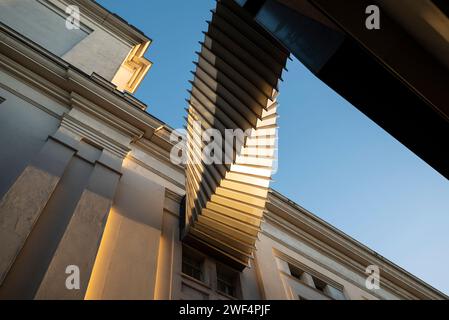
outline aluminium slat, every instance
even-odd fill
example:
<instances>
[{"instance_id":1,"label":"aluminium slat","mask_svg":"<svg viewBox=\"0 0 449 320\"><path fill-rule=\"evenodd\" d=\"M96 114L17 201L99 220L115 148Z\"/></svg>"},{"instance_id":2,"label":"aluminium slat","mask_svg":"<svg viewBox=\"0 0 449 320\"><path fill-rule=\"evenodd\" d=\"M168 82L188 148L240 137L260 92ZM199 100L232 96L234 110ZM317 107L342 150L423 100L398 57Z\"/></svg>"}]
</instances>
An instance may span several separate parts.
<instances>
[{"instance_id":1,"label":"aluminium slat","mask_svg":"<svg viewBox=\"0 0 449 320\"><path fill-rule=\"evenodd\" d=\"M228 171L226 174L225 179L227 179L235 181L242 182L263 187L268 188L270 183L271 179L262 177L247 175L249 174L243 174L236 172Z\"/></svg>"},{"instance_id":2,"label":"aluminium slat","mask_svg":"<svg viewBox=\"0 0 449 320\"><path fill-rule=\"evenodd\" d=\"M197 67L206 73L211 77L218 83L222 85L235 96L246 105L253 108L253 111L260 116L261 110L262 107L262 110L266 108L266 98L261 102L255 99L242 88L226 75L204 60L200 62L196 63Z\"/></svg>"},{"instance_id":3,"label":"aluminium slat","mask_svg":"<svg viewBox=\"0 0 449 320\"><path fill-rule=\"evenodd\" d=\"M229 189L221 186L215 190L215 194L232 199L237 199L240 201L250 205L254 205L258 207L264 207L266 202L265 198L255 196L246 194L238 190Z\"/></svg>"},{"instance_id":4,"label":"aluminium slat","mask_svg":"<svg viewBox=\"0 0 449 320\"><path fill-rule=\"evenodd\" d=\"M203 92L207 94L212 101L221 99L225 102L224 107L230 107L236 112L240 114L248 120L248 122L254 125L255 121L260 120L262 115L262 108L254 108L255 110L251 109L237 98L228 90L223 86L221 86L207 74L203 72L200 68L196 73L195 79L193 81L195 85L202 89Z\"/></svg>"},{"instance_id":5,"label":"aluminium slat","mask_svg":"<svg viewBox=\"0 0 449 320\"><path fill-rule=\"evenodd\" d=\"M246 108L246 110L239 110L231 105L226 99L221 96L222 92L218 93L208 86L208 84L200 78L196 77L194 81L191 82L192 86L193 86L202 92L208 99L214 103L226 113L230 117L237 123L249 123L248 127L242 127L248 129L256 125L257 121L260 120L259 116L255 114ZM243 111L248 111L244 114L240 113ZM242 121L245 120L245 122Z\"/></svg>"},{"instance_id":6,"label":"aluminium slat","mask_svg":"<svg viewBox=\"0 0 449 320\"><path fill-rule=\"evenodd\" d=\"M211 225L213 229L219 230L223 230L223 233L227 234L232 237L241 239L245 244L250 245L254 247L255 242L258 233L254 234L249 234L235 227L235 225L226 224L214 219L213 217L209 217L207 214L203 214L198 217L198 222L208 225Z\"/></svg>"},{"instance_id":7,"label":"aluminium slat","mask_svg":"<svg viewBox=\"0 0 449 320\"><path fill-rule=\"evenodd\" d=\"M236 164L232 164L231 169L232 171L237 173L248 174L254 176L262 177L266 178L270 178L272 174L272 168L270 167L256 167L244 165Z\"/></svg>"},{"instance_id":8,"label":"aluminium slat","mask_svg":"<svg viewBox=\"0 0 449 320\"><path fill-rule=\"evenodd\" d=\"M236 190L240 190L240 191L250 195L254 195L260 197L264 197L266 198L268 194L268 189L263 187L258 186L249 184L243 182L228 180L223 180L220 184L220 186L230 189Z\"/></svg>"},{"instance_id":9,"label":"aluminium slat","mask_svg":"<svg viewBox=\"0 0 449 320\"><path fill-rule=\"evenodd\" d=\"M249 259L246 257L240 258L223 250L216 246L212 245L212 244L207 242L207 240L203 240L201 233L194 230L192 230L193 235L194 241L199 243L210 247L217 251L220 254L233 261L237 264L243 265L245 267L250 267L249 260L253 258L251 256ZM203 238L207 238L207 234L206 236Z\"/></svg>"},{"instance_id":10,"label":"aluminium slat","mask_svg":"<svg viewBox=\"0 0 449 320\"><path fill-rule=\"evenodd\" d=\"M226 48L230 51L243 62L248 65L251 69L261 77L265 79L272 87L276 86L279 79L280 72L276 72L271 70L265 66L266 65L245 48L241 46L233 39L229 37L218 28L212 24L209 25L209 30L206 35L215 41L218 41L222 46Z\"/></svg>"},{"instance_id":11,"label":"aluminium slat","mask_svg":"<svg viewBox=\"0 0 449 320\"><path fill-rule=\"evenodd\" d=\"M261 107L266 108L266 102L269 97L252 84L249 80L245 78L239 73L233 69L228 65L224 68L223 66L224 62L218 61L212 62L200 54L198 57L198 61L194 63L200 66L208 72L211 76L223 78L227 81L231 83L239 88L248 96L253 100L257 102Z\"/></svg>"},{"instance_id":12,"label":"aluminium slat","mask_svg":"<svg viewBox=\"0 0 449 320\"><path fill-rule=\"evenodd\" d=\"M266 39L266 38L253 28L253 25L249 25L247 21L246 21L236 14L233 10L229 8L225 5L217 5L214 15L218 15L224 19L230 24L237 27L238 25L238 30L246 37L250 39L253 42L258 44L264 51L281 64L282 64L289 54L281 52L278 47L273 45L271 41Z\"/></svg>"},{"instance_id":13,"label":"aluminium slat","mask_svg":"<svg viewBox=\"0 0 449 320\"><path fill-rule=\"evenodd\" d=\"M191 88L196 90L190 90L191 95L189 102L190 103L201 105L201 107L207 110L212 115L216 115L220 120L226 128L240 128L227 114L217 107L212 103L200 92L195 88Z\"/></svg>"},{"instance_id":14,"label":"aluminium slat","mask_svg":"<svg viewBox=\"0 0 449 320\"><path fill-rule=\"evenodd\" d=\"M269 54L261 47L256 43L245 35L219 15L220 14L215 14L212 19L212 23L218 27L230 37L236 40L242 46L246 46L248 50L254 55L257 55L262 62L268 66L272 66L276 72L278 70L283 70L284 66L276 59Z\"/></svg>"},{"instance_id":15,"label":"aluminium slat","mask_svg":"<svg viewBox=\"0 0 449 320\"><path fill-rule=\"evenodd\" d=\"M261 229L261 228L241 221L232 217L227 216L206 208L203 209L203 214L209 218L224 224L228 226L233 227L254 237L255 238L257 238Z\"/></svg>"},{"instance_id":16,"label":"aluminium slat","mask_svg":"<svg viewBox=\"0 0 449 320\"><path fill-rule=\"evenodd\" d=\"M207 238L210 243L220 248L224 251L230 253L228 254L233 254L239 259L246 259L251 258L254 256L253 255L242 251L235 247L230 245L226 245L224 242L219 239L215 238L215 234L214 233L206 232L196 229L198 228L193 227L191 232L197 233L203 237L203 238ZM214 234L214 237L211 236L211 234Z\"/></svg>"},{"instance_id":17,"label":"aluminium slat","mask_svg":"<svg viewBox=\"0 0 449 320\"><path fill-rule=\"evenodd\" d=\"M239 72L243 76L248 79L254 84L258 87L270 98L271 91L273 87L268 81L264 79L258 74L254 72L242 61L230 51L218 42L207 36L205 36L204 41L200 44L204 45L202 49L206 49L218 56L235 70Z\"/></svg>"},{"instance_id":18,"label":"aluminium slat","mask_svg":"<svg viewBox=\"0 0 449 320\"><path fill-rule=\"evenodd\" d=\"M198 138L194 139L193 136L195 130L190 128L187 132L187 137L189 140L189 146L191 146L196 156L194 159L198 161L197 164L201 164L205 167L211 167L210 169L213 175L217 182L221 180L229 169L231 164L223 163L217 163L213 162L210 164L204 162L204 147L206 146L206 142L203 141Z\"/></svg>"},{"instance_id":19,"label":"aluminium slat","mask_svg":"<svg viewBox=\"0 0 449 320\"><path fill-rule=\"evenodd\" d=\"M188 239L204 244L245 267L253 255L263 219L268 190L277 149L277 88L288 54L264 31L257 27L251 19L245 22L245 15L242 9L227 0L222 0L217 3L217 9L221 14L213 17L204 38L191 84L187 121L188 159L192 164L186 166L187 189ZM206 164L202 150L209 144L200 135L207 129L217 129L220 136L225 143L219 151L233 150L231 164ZM226 144L227 129L239 129L249 132L249 136L238 137L240 144ZM244 35L239 36L238 30L244 30ZM198 127L193 121L201 121ZM243 22L239 25L233 25L237 21ZM261 47L260 56L256 50Z\"/></svg>"},{"instance_id":20,"label":"aluminium slat","mask_svg":"<svg viewBox=\"0 0 449 320\"><path fill-rule=\"evenodd\" d=\"M201 52L196 52L200 63L203 60L214 66L218 70L239 85L255 99L259 101L259 103L263 105L265 100L271 98L272 92L268 91L263 91L263 88L259 88L256 84L251 81L252 80L244 77L244 76L218 56L217 56L205 47L202 47Z\"/></svg>"},{"instance_id":21,"label":"aluminium slat","mask_svg":"<svg viewBox=\"0 0 449 320\"><path fill-rule=\"evenodd\" d=\"M247 236L241 235L236 230L233 234L231 230L228 226L217 224L211 220L207 220L206 216L202 215L203 219L197 221L195 225L195 229L199 230L206 233L213 234L216 239L236 249L245 254L250 255L254 252L255 248L255 238L251 237L250 243L247 242Z\"/></svg>"},{"instance_id":22,"label":"aluminium slat","mask_svg":"<svg viewBox=\"0 0 449 320\"><path fill-rule=\"evenodd\" d=\"M221 112L217 112L217 116L223 121L226 121L226 117L232 121L236 126L232 125L229 127L230 129L235 128L252 128L251 124L242 116L233 110L226 109L222 109L211 100L210 101L209 97L198 88L193 86L191 91L191 95L196 99L204 106L208 108L213 113L215 109Z\"/></svg>"},{"instance_id":23,"label":"aluminium slat","mask_svg":"<svg viewBox=\"0 0 449 320\"><path fill-rule=\"evenodd\" d=\"M217 212L225 216L238 218L241 221L251 225L255 227L260 227L261 222L261 218L260 217L256 217L225 206L223 206L219 204L211 202L207 202L206 209Z\"/></svg>"},{"instance_id":24,"label":"aluminium slat","mask_svg":"<svg viewBox=\"0 0 449 320\"><path fill-rule=\"evenodd\" d=\"M263 209L265 208L253 205L245 204L247 203L237 201L233 199L222 196L217 194L213 194L210 200L211 201L221 205L227 206L237 210L257 216L261 215L261 211L265 210Z\"/></svg>"},{"instance_id":25,"label":"aluminium slat","mask_svg":"<svg viewBox=\"0 0 449 320\"><path fill-rule=\"evenodd\" d=\"M202 159L201 156L197 150L197 147L192 147L192 151L188 153L189 164L194 165L195 165L201 168L201 174L205 175L205 177L211 188L213 191L215 188L220 182L224 177L220 173L215 167L207 168Z\"/></svg>"},{"instance_id":26,"label":"aluminium slat","mask_svg":"<svg viewBox=\"0 0 449 320\"><path fill-rule=\"evenodd\" d=\"M217 4L217 7L224 6L228 8L235 14L245 20L246 24L252 28L258 35L262 37L261 42L264 38L271 46L273 46L278 50L277 55L282 56L286 58L288 57L289 53L288 49L280 42L274 38L262 27L258 23L254 21L253 17L245 10L242 10L242 7L235 2L235 0L219 0L220 4Z\"/></svg>"},{"instance_id":27,"label":"aluminium slat","mask_svg":"<svg viewBox=\"0 0 449 320\"><path fill-rule=\"evenodd\" d=\"M192 102L190 106L192 110L196 111L197 113L201 113L205 120L206 124L203 123L204 128L209 129L216 129L220 131L223 141L223 152L226 152L226 147L230 148L234 147L230 143L230 142L225 139L226 135L226 131L229 127L225 126L221 121L222 121L220 117L215 118L213 113L208 109L204 107L201 103L195 103L195 101L190 101ZM244 139L237 139L241 144L245 143ZM239 138L241 137L236 137Z\"/></svg>"}]
</instances>

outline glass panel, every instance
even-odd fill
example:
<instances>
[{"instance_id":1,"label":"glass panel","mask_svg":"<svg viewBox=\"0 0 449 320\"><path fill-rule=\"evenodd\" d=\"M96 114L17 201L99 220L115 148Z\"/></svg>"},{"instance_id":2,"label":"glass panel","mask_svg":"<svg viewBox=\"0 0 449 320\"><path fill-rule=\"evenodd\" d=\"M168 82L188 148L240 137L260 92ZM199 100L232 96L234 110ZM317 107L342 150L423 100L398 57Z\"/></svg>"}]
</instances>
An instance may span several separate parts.
<instances>
[{"instance_id":1,"label":"glass panel","mask_svg":"<svg viewBox=\"0 0 449 320\"><path fill-rule=\"evenodd\" d=\"M318 72L341 45L344 39L344 35L315 20L289 8L273 0L267 0L256 16L256 21L269 31L276 38L282 43L307 67L314 72Z\"/></svg>"},{"instance_id":2,"label":"glass panel","mask_svg":"<svg viewBox=\"0 0 449 320\"><path fill-rule=\"evenodd\" d=\"M231 285L233 284L226 283L220 280L218 280L217 286L219 291L229 295L234 296L234 287Z\"/></svg>"},{"instance_id":3,"label":"glass panel","mask_svg":"<svg viewBox=\"0 0 449 320\"><path fill-rule=\"evenodd\" d=\"M236 287L238 283L238 272L217 264L217 287L218 291L222 292L231 296L236 296Z\"/></svg>"},{"instance_id":4,"label":"glass panel","mask_svg":"<svg viewBox=\"0 0 449 320\"><path fill-rule=\"evenodd\" d=\"M201 281L203 280L203 271L202 273L203 265L203 258L198 256L193 252L187 248L183 248L182 268L182 272L185 274L194 278Z\"/></svg>"}]
</instances>

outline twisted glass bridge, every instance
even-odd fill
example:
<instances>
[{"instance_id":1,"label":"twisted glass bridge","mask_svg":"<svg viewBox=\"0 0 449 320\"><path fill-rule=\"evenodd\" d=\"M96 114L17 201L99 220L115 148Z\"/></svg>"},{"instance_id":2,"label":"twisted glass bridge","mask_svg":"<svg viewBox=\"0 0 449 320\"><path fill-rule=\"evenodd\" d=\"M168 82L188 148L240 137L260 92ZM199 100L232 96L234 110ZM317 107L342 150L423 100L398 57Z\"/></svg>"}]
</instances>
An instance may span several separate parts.
<instances>
[{"instance_id":1,"label":"twisted glass bridge","mask_svg":"<svg viewBox=\"0 0 449 320\"><path fill-rule=\"evenodd\" d=\"M268 190L276 158L278 84L290 53L297 58L320 79L425 161L444 176L449 179L449 150L446 145L449 134L449 58L449 48L446 10L440 1L423 0L412 4L402 0L378 0L373 2L380 7L380 27L377 31L366 27L367 9L374 4L364 0L219 0L201 45L191 86L187 117L188 163L186 167L186 201L182 213L181 237L188 243L239 269L250 266L264 213ZM207 147L200 133L214 128L219 135L208 139L224 141L223 150L233 149L226 161L207 162L202 151ZM243 130L247 135L227 141L227 130ZM418 14L424 10L425 16Z\"/></svg>"}]
</instances>

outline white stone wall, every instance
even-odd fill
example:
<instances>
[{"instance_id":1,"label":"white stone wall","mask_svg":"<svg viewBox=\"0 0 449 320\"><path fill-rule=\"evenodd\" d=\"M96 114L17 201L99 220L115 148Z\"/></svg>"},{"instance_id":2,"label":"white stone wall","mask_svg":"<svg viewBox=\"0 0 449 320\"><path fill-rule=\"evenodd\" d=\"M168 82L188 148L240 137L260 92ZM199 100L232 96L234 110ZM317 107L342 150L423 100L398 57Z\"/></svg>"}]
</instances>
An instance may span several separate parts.
<instances>
[{"instance_id":1,"label":"white stone wall","mask_svg":"<svg viewBox=\"0 0 449 320\"><path fill-rule=\"evenodd\" d=\"M75 66L89 75L95 72L110 82L114 78L122 63L136 44L103 26L100 22L86 15L81 10L80 21L80 29L66 28L66 20L68 16L66 12L67 4L59 0L2 0L0 4L0 21L29 39Z\"/></svg>"},{"instance_id":2,"label":"white stone wall","mask_svg":"<svg viewBox=\"0 0 449 320\"><path fill-rule=\"evenodd\" d=\"M65 23L67 15L63 9L55 6L48 2L35 0L4 0L0 2L0 21L51 52L56 55L61 56L69 51L79 42L84 38L89 35L89 31L85 28L70 30L66 28Z\"/></svg>"},{"instance_id":3,"label":"white stone wall","mask_svg":"<svg viewBox=\"0 0 449 320\"><path fill-rule=\"evenodd\" d=\"M161 148L147 140L144 147L139 145L133 132L139 132L135 127L118 128L105 121L109 113L94 103L89 103L90 113L78 105L74 105L70 94L59 91L58 99L43 92L49 87L32 86L18 76L1 71L0 76L0 159L1 193L0 201L0 298L45 299L153 299L165 287L171 287L172 278L158 277L159 270L169 270L164 264L174 265L181 262L178 256L163 257L167 235L180 246L177 216L179 212L179 202L183 194L184 170L171 164ZM65 288L65 267L72 264L81 268L81 291L70 291ZM33 264L33 274L26 268ZM101 112L105 118L100 118L96 112ZM170 200L167 194L172 194L175 199Z\"/></svg>"},{"instance_id":4,"label":"white stone wall","mask_svg":"<svg viewBox=\"0 0 449 320\"><path fill-rule=\"evenodd\" d=\"M395 300L401 298L382 287L378 290L370 291L365 286L365 282L367 275L352 270L335 259L316 248L283 230L269 223L265 223L257 247L256 257L260 272L262 285L266 294L267 299L297 299L301 291L295 291L295 287L299 290L299 285L291 285L296 281L290 281L289 272L288 268L281 266L279 261L296 263L306 269L313 270L317 275L330 280L331 284L337 287L341 287L345 298L349 300L376 300L380 299ZM318 298L319 294L314 296Z\"/></svg>"},{"instance_id":5,"label":"white stone wall","mask_svg":"<svg viewBox=\"0 0 449 320\"><path fill-rule=\"evenodd\" d=\"M63 106L49 99L44 95L34 90L29 86L13 78L0 70L0 95L4 100L0 105L0 153L0 170L1 174L0 185L0 199L4 195L31 160L39 151L42 147L50 134L55 133L59 123L57 117L57 113L66 110ZM41 106L45 106L54 110L47 112Z\"/></svg>"}]
</instances>

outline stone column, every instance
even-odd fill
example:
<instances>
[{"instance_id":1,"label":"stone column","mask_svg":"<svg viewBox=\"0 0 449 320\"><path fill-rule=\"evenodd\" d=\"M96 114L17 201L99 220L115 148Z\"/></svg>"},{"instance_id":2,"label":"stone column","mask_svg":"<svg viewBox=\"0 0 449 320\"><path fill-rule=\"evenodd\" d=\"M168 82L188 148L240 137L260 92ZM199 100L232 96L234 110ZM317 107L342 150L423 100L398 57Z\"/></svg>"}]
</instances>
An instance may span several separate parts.
<instances>
[{"instance_id":1,"label":"stone column","mask_svg":"<svg viewBox=\"0 0 449 320\"><path fill-rule=\"evenodd\" d=\"M274 241L263 233L259 234L260 239L257 243L258 250L255 253L257 264L256 266L259 280L259 285L263 299L270 300L287 299L289 298L284 286L281 275L277 265L276 258L273 252L275 245ZM269 224L264 224L263 228L268 230ZM264 275L271 275L268 277Z\"/></svg>"},{"instance_id":2,"label":"stone column","mask_svg":"<svg viewBox=\"0 0 449 320\"><path fill-rule=\"evenodd\" d=\"M151 173L131 161L124 161L123 175L118 188L114 203L101 244L85 299L154 299L159 255L163 213L164 209L165 188L152 180Z\"/></svg>"},{"instance_id":3,"label":"stone column","mask_svg":"<svg viewBox=\"0 0 449 320\"><path fill-rule=\"evenodd\" d=\"M179 218L173 214L166 211L163 217L163 225L160 244L157 271L156 289L154 299L157 300L168 300L172 299L173 295L174 267L174 264L181 264L181 262L176 256L175 248L176 244L179 240Z\"/></svg>"},{"instance_id":4,"label":"stone column","mask_svg":"<svg viewBox=\"0 0 449 320\"><path fill-rule=\"evenodd\" d=\"M59 142L50 137L35 159L28 165L0 202L0 286L25 242L40 214L47 203L63 174L65 169L75 152L73 148Z\"/></svg>"},{"instance_id":5,"label":"stone column","mask_svg":"<svg viewBox=\"0 0 449 320\"><path fill-rule=\"evenodd\" d=\"M60 242L36 295L35 299L84 299L90 277L106 221L120 176L119 172L104 164L105 152L104 150L101 157L96 163L87 187L84 191L78 203L74 213ZM66 274L66 268L69 266L75 266L79 268L79 278L80 288L71 290L67 289L66 284L66 279L71 274Z\"/></svg>"}]
</instances>

